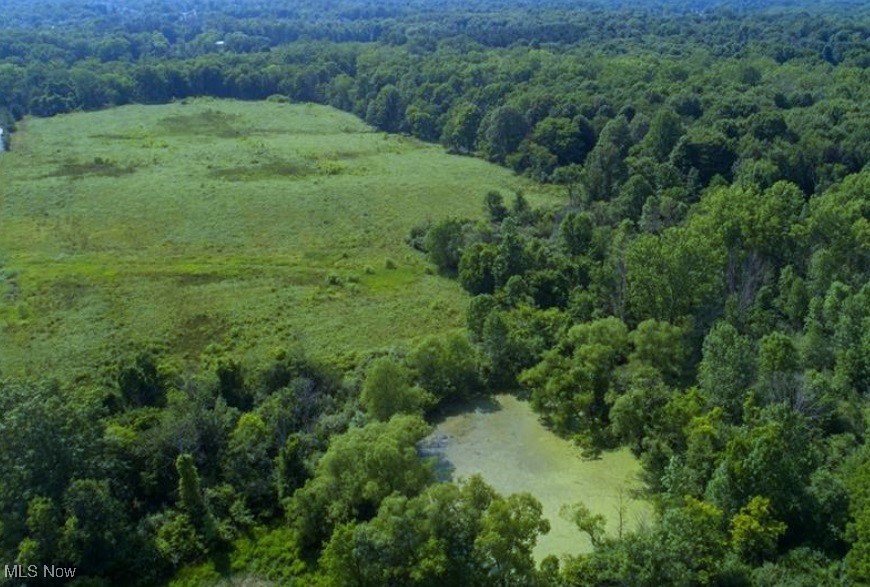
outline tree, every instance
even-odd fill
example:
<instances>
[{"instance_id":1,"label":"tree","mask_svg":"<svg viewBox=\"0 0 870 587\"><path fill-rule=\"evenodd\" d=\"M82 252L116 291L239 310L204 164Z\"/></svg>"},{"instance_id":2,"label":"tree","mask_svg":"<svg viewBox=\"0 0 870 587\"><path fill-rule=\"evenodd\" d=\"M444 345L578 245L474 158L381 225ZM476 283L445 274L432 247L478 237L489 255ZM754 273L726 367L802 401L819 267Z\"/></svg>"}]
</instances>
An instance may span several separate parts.
<instances>
[{"instance_id":1,"label":"tree","mask_svg":"<svg viewBox=\"0 0 870 587\"><path fill-rule=\"evenodd\" d=\"M721 272L716 269L724 264L723 252L708 235L691 227L672 227L659 235L640 235L628 245L625 262L628 300L632 315L639 320L650 318L676 323L681 317L708 309L709 304L718 299L723 285Z\"/></svg>"},{"instance_id":2,"label":"tree","mask_svg":"<svg viewBox=\"0 0 870 587\"><path fill-rule=\"evenodd\" d=\"M595 225L592 215L586 212L569 212L563 219L559 226L559 234L561 242L567 254L574 256L588 254L593 238L593 233Z\"/></svg>"},{"instance_id":3,"label":"tree","mask_svg":"<svg viewBox=\"0 0 870 587\"><path fill-rule=\"evenodd\" d=\"M658 111L651 121L649 129L641 144L644 150L657 160L661 162L666 161L672 150L679 140L683 132L682 122L678 115L669 109L665 108Z\"/></svg>"},{"instance_id":4,"label":"tree","mask_svg":"<svg viewBox=\"0 0 870 587\"><path fill-rule=\"evenodd\" d=\"M620 116L608 122L602 131L597 143L590 153L586 160L583 177L586 190L591 200L609 200L616 196L619 187L626 178L627 174L627 167L624 160L629 148L631 139L627 121L624 117Z\"/></svg>"},{"instance_id":5,"label":"tree","mask_svg":"<svg viewBox=\"0 0 870 587\"><path fill-rule=\"evenodd\" d=\"M475 105L471 103L460 101L451 108L447 115L441 137L442 143L451 151L468 154L474 152L479 128L483 115L480 109Z\"/></svg>"},{"instance_id":6,"label":"tree","mask_svg":"<svg viewBox=\"0 0 870 587\"><path fill-rule=\"evenodd\" d=\"M707 129L701 130L692 129L677 142L670 155L670 162L686 175L692 169L697 169L699 182L704 186L717 174L727 178L731 176L731 169L737 157L727 138L721 133Z\"/></svg>"},{"instance_id":7,"label":"tree","mask_svg":"<svg viewBox=\"0 0 870 587\"><path fill-rule=\"evenodd\" d=\"M850 497L848 535L850 549L846 556L847 569L848 577L857 584L870 582L870 460L864 456L863 462L858 465L848 478L848 486Z\"/></svg>"},{"instance_id":8,"label":"tree","mask_svg":"<svg viewBox=\"0 0 870 587\"><path fill-rule=\"evenodd\" d=\"M486 294L474 296L469 302L466 311L466 323L469 333L469 338L474 342L478 342L482 341L485 322L489 314L496 306L496 302L493 296Z\"/></svg>"},{"instance_id":9,"label":"tree","mask_svg":"<svg viewBox=\"0 0 870 587\"><path fill-rule=\"evenodd\" d=\"M496 499L489 504L481 520L481 531L475 541L475 549L485 570L495 585L504 586L524 586L533 581L535 567L532 552L539 534L549 532L550 524L542 515L542 505L528 493L513 494L506 499Z\"/></svg>"},{"instance_id":10,"label":"tree","mask_svg":"<svg viewBox=\"0 0 870 587\"><path fill-rule=\"evenodd\" d=\"M667 404L673 393L670 389L655 381L638 381L632 383L625 392L620 394L612 402L609 412L610 428L614 436L624 442L628 442L635 454L639 455L644 452L645 438L656 435L658 440L668 436L661 431L663 419L667 417L665 410Z\"/></svg>"},{"instance_id":11,"label":"tree","mask_svg":"<svg viewBox=\"0 0 870 587\"><path fill-rule=\"evenodd\" d=\"M309 472L305 462L305 448L302 436L297 433L289 436L284 445L279 451L275 464L277 493L279 501L291 497L294 491L302 486L309 477Z\"/></svg>"},{"instance_id":12,"label":"tree","mask_svg":"<svg viewBox=\"0 0 870 587\"><path fill-rule=\"evenodd\" d=\"M508 155L516 151L522 141L525 137L528 129L526 120L520 111L512 106L506 105L490 111L482 120L478 134L478 144L486 157L492 161L503 163Z\"/></svg>"},{"instance_id":13,"label":"tree","mask_svg":"<svg viewBox=\"0 0 870 587\"><path fill-rule=\"evenodd\" d=\"M862 252L866 249L866 218L870 185L870 169L850 176L821 195L810 199L808 203L809 213L804 223L809 242L816 250L811 259L810 277L814 283L816 291L825 291L834 281L857 286L865 280L868 269L867 255Z\"/></svg>"},{"instance_id":14,"label":"tree","mask_svg":"<svg viewBox=\"0 0 870 587\"><path fill-rule=\"evenodd\" d=\"M733 515L756 495L770 500L772 517L787 523L790 532L800 532L811 505L807 491L812 473L818 464L819 454L813 438L813 431L805 417L787 406L773 405L764 409L752 425L738 430L729 441L716 471L707 488L707 496L729 515Z\"/></svg>"},{"instance_id":15,"label":"tree","mask_svg":"<svg viewBox=\"0 0 870 587\"><path fill-rule=\"evenodd\" d=\"M156 526L154 544L161 557L173 567L177 567L186 562L199 560L208 554L209 550L203 538L196 530L188 514L175 511L171 511L162 515L158 515L149 519L150 523Z\"/></svg>"},{"instance_id":16,"label":"tree","mask_svg":"<svg viewBox=\"0 0 870 587\"><path fill-rule=\"evenodd\" d=\"M779 293L778 306L780 310L794 327L799 327L803 325L809 309L810 295L805 280L800 277L792 265L788 265L781 271L778 285Z\"/></svg>"},{"instance_id":17,"label":"tree","mask_svg":"<svg viewBox=\"0 0 870 587\"><path fill-rule=\"evenodd\" d=\"M4 472L0 490L0 513L3 529L0 543L13 550L26 535L27 509L34 499L47 499L60 503L72 479L92 476L108 464L100 458L104 441L104 412L97 398L84 394L69 395L55 385L30 385L0 380L0 465Z\"/></svg>"},{"instance_id":18,"label":"tree","mask_svg":"<svg viewBox=\"0 0 870 587\"><path fill-rule=\"evenodd\" d=\"M721 321L715 324L704 339L701 362L698 368L698 381L708 400L712 405L722 407L731 422L740 422L744 400L755 378L755 359L751 343L747 337L741 336L731 324Z\"/></svg>"},{"instance_id":19,"label":"tree","mask_svg":"<svg viewBox=\"0 0 870 587\"><path fill-rule=\"evenodd\" d=\"M384 357L373 362L368 371L362 390L360 401L370 416L378 420L388 420L395 414L420 414L434 399L425 391L417 387L412 387L410 383L410 372L399 363L388 357Z\"/></svg>"},{"instance_id":20,"label":"tree","mask_svg":"<svg viewBox=\"0 0 870 587\"><path fill-rule=\"evenodd\" d=\"M464 289L473 295L490 294L494 292L496 286L495 277L493 273L498 254L497 246L487 243L479 242L473 244L465 249L462 254L459 265L459 279Z\"/></svg>"},{"instance_id":21,"label":"tree","mask_svg":"<svg viewBox=\"0 0 870 587\"><path fill-rule=\"evenodd\" d=\"M758 388L764 399L768 401L779 401L788 400L790 405L794 405L795 395L798 391L799 384L797 379L800 367L800 361L797 348L791 339L786 335L780 332L774 332L761 339L759 347L758 366Z\"/></svg>"},{"instance_id":22,"label":"tree","mask_svg":"<svg viewBox=\"0 0 870 587\"><path fill-rule=\"evenodd\" d=\"M437 266L440 271L450 274L455 274L459 266L464 241L463 234L463 222L459 220L448 218L433 225L426 234L424 245L430 261Z\"/></svg>"},{"instance_id":23,"label":"tree","mask_svg":"<svg viewBox=\"0 0 870 587\"><path fill-rule=\"evenodd\" d=\"M540 181L546 181L551 178L558 165L558 160L556 156L547 149L536 143L527 140L523 140L514 152L507 155L504 163L519 173L525 171L531 176Z\"/></svg>"},{"instance_id":24,"label":"tree","mask_svg":"<svg viewBox=\"0 0 870 587\"><path fill-rule=\"evenodd\" d=\"M835 378L841 387L851 387L866 396L870 393L870 327L870 284L866 283L861 290L846 298L843 302L842 309L833 332L836 359Z\"/></svg>"},{"instance_id":25,"label":"tree","mask_svg":"<svg viewBox=\"0 0 870 587\"><path fill-rule=\"evenodd\" d=\"M662 376L665 383L674 386L682 382L684 373L686 369L687 350L683 344L684 329L666 322L654 320L645 320L638 325L636 329L628 335L633 348L629 356L630 361L643 363L656 369Z\"/></svg>"},{"instance_id":26,"label":"tree","mask_svg":"<svg viewBox=\"0 0 870 587\"><path fill-rule=\"evenodd\" d=\"M360 524L347 524L337 528L323 552L321 563L334 585L386 585L392 583L406 585L428 585L443 581L449 567L445 551L443 537L437 535L428 517L429 513L419 500L397 495L385 498L377 515L373 520Z\"/></svg>"},{"instance_id":27,"label":"tree","mask_svg":"<svg viewBox=\"0 0 870 587\"><path fill-rule=\"evenodd\" d=\"M622 186L617 197L612 203L613 210L612 217L615 219L625 219L638 220L641 216L645 204L650 198L654 196L655 191L653 187L647 179L641 175L632 175L628 179Z\"/></svg>"},{"instance_id":28,"label":"tree","mask_svg":"<svg viewBox=\"0 0 870 587\"><path fill-rule=\"evenodd\" d=\"M561 516L571 521L581 532L586 534L589 538L593 548L599 547L603 542L605 537L605 527L606 521L604 516L600 514L593 514L585 504L579 502L570 506L564 505L560 512Z\"/></svg>"},{"instance_id":29,"label":"tree","mask_svg":"<svg viewBox=\"0 0 870 587\"><path fill-rule=\"evenodd\" d=\"M319 546L321 542L330 536L334 528L349 521L371 519L376 513L383 499L394 493L408 497L416 495L433 480L432 467L417 456L417 443L430 432L430 427L417 416L396 415L387 422L374 422L360 428L352 428L344 434L333 437L326 452L317 464L314 475L286 504L287 518L299 532L301 542L307 546Z\"/></svg>"},{"instance_id":30,"label":"tree","mask_svg":"<svg viewBox=\"0 0 870 587\"><path fill-rule=\"evenodd\" d=\"M161 406L165 404L166 383L165 378L160 372L153 354L147 351L138 353L124 364L120 365L117 380L118 387L126 403L131 407L154 406Z\"/></svg>"},{"instance_id":31,"label":"tree","mask_svg":"<svg viewBox=\"0 0 870 587\"><path fill-rule=\"evenodd\" d=\"M412 586L490 584L482 570L473 544L482 531L482 517L488 506L500 497L477 476L461 484L434 484L417 496L409 498L398 495L386 497L374 519L360 523L349 523L338 527L323 550L320 563L332 585L373 585L398 584Z\"/></svg>"},{"instance_id":32,"label":"tree","mask_svg":"<svg viewBox=\"0 0 870 587\"><path fill-rule=\"evenodd\" d=\"M488 191L485 197L485 209L490 220L494 223L500 223L508 216L508 210L504 203L504 199L501 193L497 191Z\"/></svg>"},{"instance_id":33,"label":"tree","mask_svg":"<svg viewBox=\"0 0 870 587\"><path fill-rule=\"evenodd\" d=\"M844 581L842 564L830 558L821 552L807 547L796 547L783 554L775 563L767 562L753 569L750 578L753 585L791 585L811 587L818 585L833 585Z\"/></svg>"},{"instance_id":34,"label":"tree","mask_svg":"<svg viewBox=\"0 0 870 587\"><path fill-rule=\"evenodd\" d=\"M567 165L573 163L582 163L588 153L594 145L595 138L594 131L586 119L581 116L572 120L565 117L547 117L540 121L535 127L531 135L531 140L545 148L557 158L558 165Z\"/></svg>"},{"instance_id":35,"label":"tree","mask_svg":"<svg viewBox=\"0 0 870 587\"><path fill-rule=\"evenodd\" d=\"M492 268L493 277L497 285L504 285L510 277L521 274L526 270L527 262L523 239L518 229L517 221L512 216L502 224L502 229Z\"/></svg>"},{"instance_id":36,"label":"tree","mask_svg":"<svg viewBox=\"0 0 870 587\"><path fill-rule=\"evenodd\" d=\"M440 337L429 337L417 345L408 356L408 363L415 373L421 387L435 396L439 402L466 398L477 391L479 386L477 353L466 337L460 334L451 334Z\"/></svg>"},{"instance_id":37,"label":"tree","mask_svg":"<svg viewBox=\"0 0 870 587\"><path fill-rule=\"evenodd\" d=\"M218 390L220 394L226 401L228 405L243 410L249 410L252 406L253 400L252 395L246 387L242 365L233 358L221 357L216 361L215 372L218 382Z\"/></svg>"},{"instance_id":38,"label":"tree","mask_svg":"<svg viewBox=\"0 0 870 587\"><path fill-rule=\"evenodd\" d=\"M438 133L437 120L435 116L424 108L414 104L407 107L404 117L407 122L410 132L415 136L427 141L432 141L438 139Z\"/></svg>"},{"instance_id":39,"label":"tree","mask_svg":"<svg viewBox=\"0 0 870 587\"><path fill-rule=\"evenodd\" d=\"M268 428L260 416L251 413L241 415L229 439L223 463L223 476L246 500L249 505L259 511L267 512L275 505L274 454L271 450L273 444Z\"/></svg>"},{"instance_id":40,"label":"tree","mask_svg":"<svg viewBox=\"0 0 870 587\"><path fill-rule=\"evenodd\" d=\"M520 190L515 192L511 208L510 215L515 222L519 225L527 224L532 211L528 201Z\"/></svg>"},{"instance_id":41,"label":"tree","mask_svg":"<svg viewBox=\"0 0 870 587\"><path fill-rule=\"evenodd\" d=\"M179 477L178 486L178 503L180 511L188 517L195 531L207 546L211 546L218 538L215 525L215 521L206 501L200 483L199 474L191 454L180 454L176 461L176 468Z\"/></svg>"},{"instance_id":42,"label":"tree","mask_svg":"<svg viewBox=\"0 0 870 587\"><path fill-rule=\"evenodd\" d=\"M563 433L576 432L592 435L599 434L607 424L608 417L605 396L610 388L612 374L615 368L624 362L629 349L627 328L623 322L613 316L573 326L554 348L544 353L542 360L536 365L520 374L520 382L531 391L532 406L541 413L557 432Z\"/></svg>"},{"instance_id":43,"label":"tree","mask_svg":"<svg viewBox=\"0 0 870 587\"><path fill-rule=\"evenodd\" d=\"M17 563L23 565L38 564L49 564L58 562L58 551L57 551L61 528L60 523L60 513L54 501L44 497L35 497L28 503L26 520L27 532L27 537L19 543Z\"/></svg>"},{"instance_id":44,"label":"tree","mask_svg":"<svg viewBox=\"0 0 870 587\"><path fill-rule=\"evenodd\" d=\"M60 551L64 559L74 566L87 570L88 574L96 576L121 570L128 556L126 549L133 532L126 519L122 505L111 493L108 482L90 479L80 479L72 482L64 494L64 510L65 518L60 537Z\"/></svg>"},{"instance_id":45,"label":"tree","mask_svg":"<svg viewBox=\"0 0 870 587\"><path fill-rule=\"evenodd\" d=\"M755 138L762 141L771 141L786 134L788 130L786 122L782 115L778 112L772 111L764 111L752 115L748 121L750 131Z\"/></svg>"},{"instance_id":46,"label":"tree","mask_svg":"<svg viewBox=\"0 0 870 587\"><path fill-rule=\"evenodd\" d=\"M508 313L494 308L487 315L483 324L481 346L482 370L484 379L490 389L496 390L510 388L516 384L516 376L526 364L528 357L522 343L512 328Z\"/></svg>"},{"instance_id":47,"label":"tree","mask_svg":"<svg viewBox=\"0 0 870 587\"><path fill-rule=\"evenodd\" d=\"M716 575L726 553L727 543L722 510L712 504L689 497L685 500L685 504L681 507L668 510L663 517L661 525L665 551L674 564L677 577L670 577L675 584L710 584Z\"/></svg>"},{"instance_id":48,"label":"tree","mask_svg":"<svg viewBox=\"0 0 870 587\"><path fill-rule=\"evenodd\" d=\"M786 531L786 525L772 517L770 510L770 499L754 496L731 520L731 538L732 546L739 555L745 559L755 563L774 554L778 539Z\"/></svg>"},{"instance_id":49,"label":"tree","mask_svg":"<svg viewBox=\"0 0 870 587\"><path fill-rule=\"evenodd\" d=\"M385 85L378 93L374 100L370 103L366 112L366 121L376 127L387 132L397 132L402 129L404 122L403 115L405 110L402 97L398 89L393 85Z\"/></svg>"}]
</instances>

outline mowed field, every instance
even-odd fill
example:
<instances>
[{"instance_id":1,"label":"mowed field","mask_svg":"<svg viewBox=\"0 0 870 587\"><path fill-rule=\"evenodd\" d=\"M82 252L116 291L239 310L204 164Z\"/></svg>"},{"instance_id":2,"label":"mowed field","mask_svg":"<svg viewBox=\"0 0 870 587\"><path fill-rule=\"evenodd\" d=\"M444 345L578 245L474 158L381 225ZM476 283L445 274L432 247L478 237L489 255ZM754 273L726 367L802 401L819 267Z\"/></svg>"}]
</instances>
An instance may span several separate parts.
<instances>
[{"instance_id":1,"label":"mowed field","mask_svg":"<svg viewBox=\"0 0 870 587\"><path fill-rule=\"evenodd\" d=\"M0 155L0 373L89 380L97 366L109 364L124 350L155 344L184 365L196 365L204 352L227 352L244 361L264 359L273 349L300 344L315 355L339 356L396 344L463 326L466 297L455 282L432 274L424 258L404 242L410 228L425 219L482 216L482 195L498 188L507 196L521 188L533 205L556 200L560 196L477 159L448 155L438 146L376 132L352 115L322 106L197 100L162 106L135 106L28 121L14 138L13 151Z\"/></svg>"}]
</instances>

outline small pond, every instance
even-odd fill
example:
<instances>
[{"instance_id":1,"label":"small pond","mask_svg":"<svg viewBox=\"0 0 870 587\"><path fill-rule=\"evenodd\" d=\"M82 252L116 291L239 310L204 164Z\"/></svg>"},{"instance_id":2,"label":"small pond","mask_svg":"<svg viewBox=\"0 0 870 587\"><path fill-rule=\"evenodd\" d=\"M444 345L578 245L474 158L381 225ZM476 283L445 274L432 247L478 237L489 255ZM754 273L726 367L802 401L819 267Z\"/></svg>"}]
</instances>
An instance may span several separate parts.
<instances>
[{"instance_id":1,"label":"small pond","mask_svg":"<svg viewBox=\"0 0 870 587\"><path fill-rule=\"evenodd\" d=\"M548 555L576 554L591 551L589 538L559 516L561 506L581 501L594 513L606 516L608 533L616 535L621 502L625 531L651 516L648 503L633 498L639 486L640 462L626 449L602 453L600 458L592 460L583 459L578 448L568 440L558 437L543 425L528 403L510 395L498 395L489 399L470 403L442 420L424 444L424 453L439 457L439 473L443 480L459 480L478 473L499 492L505 495L525 491L535 496L542 504L545 517L550 521L551 531L539 539L535 554L538 561Z\"/></svg>"}]
</instances>

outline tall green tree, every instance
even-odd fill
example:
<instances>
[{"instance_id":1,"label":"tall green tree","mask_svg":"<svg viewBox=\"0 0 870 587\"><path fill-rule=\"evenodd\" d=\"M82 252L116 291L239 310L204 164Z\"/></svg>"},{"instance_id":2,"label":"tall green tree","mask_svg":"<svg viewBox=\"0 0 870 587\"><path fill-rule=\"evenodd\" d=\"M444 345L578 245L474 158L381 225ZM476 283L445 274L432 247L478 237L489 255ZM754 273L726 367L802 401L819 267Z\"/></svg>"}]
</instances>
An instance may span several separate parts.
<instances>
[{"instance_id":1,"label":"tall green tree","mask_svg":"<svg viewBox=\"0 0 870 587\"><path fill-rule=\"evenodd\" d=\"M451 108L447 115L441 137L441 142L452 151L466 154L474 152L479 129L483 114L477 106L468 102L460 101Z\"/></svg>"},{"instance_id":2,"label":"tall green tree","mask_svg":"<svg viewBox=\"0 0 870 587\"><path fill-rule=\"evenodd\" d=\"M384 421L396 414L420 414L433 400L430 394L418 387L412 387L410 380L410 373L407 368L391 358L385 357L375 361L369 368L362 389L360 400L366 411L373 418Z\"/></svg>"},{"instance_id":3,"label":"tall green tree","mask_svg":"<svg viewBox=\"0 0 870 587\"><path fill-rule=\"evenodd\" d=\"M241 415L228 441L223 464L223 478L233 485L246 499L249 505L260 511L268 512L275 504L275 478L273 444L268 427L261 417L251 412Z\"/></svg>"},{"instance_id":4,"label":"tall green tree","mask_svg":"<svg viewBox=\"0 0 870 587\"><path fill-rule=\"evenodd\" d=\"M644 150L648 151L650 155L659 161L666 161L683 133L683 126L680 117L670 109L665 108L658 111L650 122L650 127L641 144Z\"/></svg>"},{"instance_id":5,"label":"tall green tree","mask_svg":"<svg viewBox=\"0 0 870 587\"><path fill-rule=\"evenodd\" d=\"M538 535L548 533L551 525L543 516L541 503L528 493L513 494L506 499L496 499L490 503L483 515L481 522L481 532L475 540L475 549L492 584L502 587L527 585L535 581L535 565L532 551L537 542Z\"/></svg>"},{"instance_id":6,"label":"tall green tree","mask_svg":"<svg viewBox=\"0 0 870 587\"><path fill-rule=\"evenodd\" d=\"M698 381L702 390L712 405L721 407L732 422L739 422L743 409L743 403L748 394L755 379L756 363L751 341L747 337L741 336L731 324L721 321L715 324L704 339L702 352L703 356L698 368Z\"/></svg>"},{"instance_id":7,"label":"tall green tree","mask_svg":"<svg viewBox=\"0 0 870 587\"><path fill-rule=\"evenodd\" d=\"M513 106L505 105L492 110L484 116L479 129L477 143L487 158L500 163L504 162L507 156L517 150L528 131L528 125L525 118L521 112Z\"/></svg>"},{"instance_id":8,"label":"tall green tree","mask_svg":"<svg viewBox=\"0 0 870 587\"><path fill-rule=\"evenodd\" d=\"M380 90L375 98L370 104L366 112L366 121L379 129L389 132L397 132L403 128L405 107L401 93L395 85L386 85Z\"/></svg>"},{"instance_id":9,"label":"tall green tree","mask_svg":"<svg viewBox=\"0 0 870 587\"><path fill-rule=\"evenodd\" d=\"M429 433L430 427L417 416L398 415L385 422L374 422L360 428L352 428L342 435L333 438L326 452L317 464L314 475L286 504L287 519L299 533L301 542L307 546L319 546L340 524L373 518L384 498L394 493L410 497L417 494L434 479L431 465L423 461L417 454L417 443Z\"/></svg>"}]
</instances>

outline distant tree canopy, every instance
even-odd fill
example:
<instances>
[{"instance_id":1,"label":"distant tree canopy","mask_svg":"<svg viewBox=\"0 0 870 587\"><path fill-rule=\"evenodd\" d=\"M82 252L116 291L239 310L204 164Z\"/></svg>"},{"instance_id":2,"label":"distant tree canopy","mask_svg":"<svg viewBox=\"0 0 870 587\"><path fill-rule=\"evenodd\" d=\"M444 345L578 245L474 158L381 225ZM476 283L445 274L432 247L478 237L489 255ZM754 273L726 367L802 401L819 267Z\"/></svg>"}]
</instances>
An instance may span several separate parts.
<instances>
[{"instance_id":1,"label":"distant tree canopy","mask_svg":"<svg viewBox=\"0 0 870 587\"><path fill-rule=\"evenodd\" d=\"M463 3L445 0L432 13L421 6L388 3L375 12L351 0L327 8L307 1L289 6L245 3L246 11L220 1L187 13L171 3L152 1L149 19L138 18L136 10L107 13L86 5L61 10L71 27L56 28L58 13L47 3L4 11L0 36L0 127L14 132L14 122L27 112L42 116L133 102L157 103L197 95L258 99L281 94L293 100L323 102L354 113L387 132L408 132L459 153L475 153L546 181L579 183L592 199L611 200L619 195L631 177L644 177L656 192L648 212L670 222L673 207L691 199L715 178L739 179L764 187L785 178L811 194L859 170L867 158L870 135L860 109L867 99L863 73L870 62L870 45L857 20L838 7L813 17L789 9L772 17L766 5L744 4L741 14L707 6L709 18L695 18L676 3L664 2L664 13L641 6L626 9L617 27L610 11L565 10L558 0L531 5L496 6L504 20L496 28L487 17L468 18ZM804 34L807 18L812 20L813 32ZM532 46L516 42L534 38ZM689 25L697 34L683 34Z\"/></svg>"}]
</instances>

